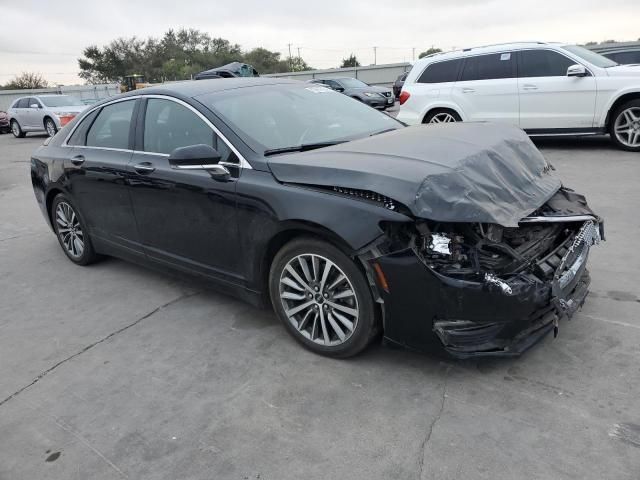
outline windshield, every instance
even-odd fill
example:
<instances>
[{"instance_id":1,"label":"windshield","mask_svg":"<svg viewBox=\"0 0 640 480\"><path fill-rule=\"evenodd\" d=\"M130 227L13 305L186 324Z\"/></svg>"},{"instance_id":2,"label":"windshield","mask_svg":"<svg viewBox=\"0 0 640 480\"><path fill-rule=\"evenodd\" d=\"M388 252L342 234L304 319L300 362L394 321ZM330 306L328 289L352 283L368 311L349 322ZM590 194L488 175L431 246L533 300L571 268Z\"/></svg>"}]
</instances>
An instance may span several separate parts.
<instances>
[{"instance_id":1,"label":"windshield","mask_svg":"<svg viewBox=\"0 0 640 480\"><path fill-rule=\"evenodd\" d=\"M618 65L617 63L597 53L580 46L576 45L570 45L562 47L564 49L597 67L606 68Z\"/></svg>"},{"instance_id":2,"label":"windshield","mask_svg":"<svg viewBox=\"0 0 640 480\"><path fill-rule=\"evenodd\" d=\"M83 105L81 101L74 97L65 95L57 95L59 96L43 97L39 97L41 101L45 106L50 107L55 107L74 106Z\"/></svg>"},{"instance_id":3,"label":"windshield","mask_svg":"<svg viewBox=\"0 0 640 480\"><path fill-rule=\"evenodd\" d=\"M342 78L337 80L340 84L346 88L360 88L367 87L369 86L365 83L357 79L353 78Z\"/></svg>"},{"instance_id":4,"label":"windshield","mask_svg":"<svg viewBox=\"0 0 640 480\"><path fill-rule=\"evenodd\" d=\"M310 85L302 86L288 84L280 85L242 88L204 95L197 98L218 115L249 145L256 151L262 151L321 143L333 143L363 137L390 129L401 128L402 124L389 116L355 100L322 86Z\"/></svg>"}]
</instances>

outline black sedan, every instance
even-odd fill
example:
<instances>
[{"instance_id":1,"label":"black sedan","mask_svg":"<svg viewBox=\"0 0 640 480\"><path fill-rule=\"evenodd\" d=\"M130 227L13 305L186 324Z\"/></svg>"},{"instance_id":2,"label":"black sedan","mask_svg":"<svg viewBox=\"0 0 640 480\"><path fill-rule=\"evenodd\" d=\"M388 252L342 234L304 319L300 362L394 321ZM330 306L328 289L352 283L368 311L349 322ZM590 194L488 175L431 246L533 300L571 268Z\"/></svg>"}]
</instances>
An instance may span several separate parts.
<instances>
[{"instance_id":1,"label":"black sedan","mask_svg":"<svg viewBox=\"0 0 640 480\"><path fill-rule=\"evenodd\" d=\"M471 123L407 127L387 116L324 87L293 81L258 78L193 81L153 87L108 99L89 108L34 153L30 166L36 200L69 260L85 266L108 254L162 269L192 273L255 304L271 306L293 337L312 351L337 358L355 355L381 334L387 341L422 350L443 350L457 357L519 354L558 326L560 318L570 316L584 302L590 280L586 267L589 248L601 238L602 224L581 195L563 187L552 169L525 134L514 128Z\"/></svg>"},{"instance_id":2,"label":"black sedan","mask_svg":"<svg viewBox=\"0 0 640 480\"><path fill-rule=\"evenodd\" d=\"M368 105L374 108L384 110L393 106L395 102L395 97L392 90L386 87L374 86L369 85L356 78L346 77L328 78L310 80L309 82L325 86Z\"/></svg>"}]
</instances>

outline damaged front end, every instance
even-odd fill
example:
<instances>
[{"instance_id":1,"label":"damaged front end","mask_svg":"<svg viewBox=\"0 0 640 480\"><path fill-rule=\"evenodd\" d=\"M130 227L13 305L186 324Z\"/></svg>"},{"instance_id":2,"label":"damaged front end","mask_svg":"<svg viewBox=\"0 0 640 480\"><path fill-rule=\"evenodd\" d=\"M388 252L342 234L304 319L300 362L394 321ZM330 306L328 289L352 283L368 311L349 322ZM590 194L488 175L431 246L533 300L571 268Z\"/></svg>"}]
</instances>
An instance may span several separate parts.
<instances>
[{"instance_id":1,"label":"damaged front end","mask_svg":"<svg viewBox=\"0 0 640 480\"><path fill-rule=\"evenodd\" d=\"M522 220L517 227L504 227L498 224L437 222L419 219L412 223L385 223L385 240L374 248L367 260L373 267L385 314L385 337L393 342L420 349L443 348L454 357L465 357L484 355L518 355L552 331L557 335L559 322L564 317L570 318L585 300L590 280L586 265L590 247L604 238L602 221L589 210L583 197L563 188L554 197L540 209Z\"/></svg>"}]
</instances>

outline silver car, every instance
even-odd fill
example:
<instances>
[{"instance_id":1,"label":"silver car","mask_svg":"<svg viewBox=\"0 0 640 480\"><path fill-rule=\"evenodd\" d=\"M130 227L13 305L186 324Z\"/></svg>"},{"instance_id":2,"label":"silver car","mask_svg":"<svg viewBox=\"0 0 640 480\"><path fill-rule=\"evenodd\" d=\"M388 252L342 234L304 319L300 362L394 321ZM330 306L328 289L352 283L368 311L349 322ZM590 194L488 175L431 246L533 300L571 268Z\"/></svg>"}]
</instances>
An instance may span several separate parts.
<instances>
[{"instance_id":1,"label":"silver car","mask_svg":"<svg viewBox=\"0 0 640 480\"><path fill-rule=\"evenodd\" d=\"M88 107L78 99L72 96L51 94L25 97L16 99L7 112L9 117L11 130L15 137L22 138L28 132L45 132L50 136L55 135L59 129L68 123L79 113Z\"/></svg>"}]
</instances>

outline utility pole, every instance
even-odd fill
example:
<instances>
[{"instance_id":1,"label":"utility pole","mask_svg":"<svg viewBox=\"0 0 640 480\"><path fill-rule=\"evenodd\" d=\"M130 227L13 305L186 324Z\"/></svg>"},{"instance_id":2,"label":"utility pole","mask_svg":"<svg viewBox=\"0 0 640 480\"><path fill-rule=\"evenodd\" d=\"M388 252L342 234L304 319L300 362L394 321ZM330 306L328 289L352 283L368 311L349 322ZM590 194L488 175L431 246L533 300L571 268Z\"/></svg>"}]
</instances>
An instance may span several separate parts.
<instances>
[{"instance_id":1,"label":"utility pole","mask_svg":"<svg viewBox=\"0 0 640 480\"><path fill-rule=\"evenodd\" d=\"M289 60L290 72L292 69L292 61L291 48L292 44L290 43L286 44L288 45L289 56Z\"/></svg>"},{"instance_id":2,"label":"utility pole","mask_svg":"<svg viewBox=\"0 0 640 480\"><path fill-rule=\"evenodd\" d=\"M415 47L413 47L412 50L412 62L415 62Z\"/></svg>"},{"instance_id":3,"label":"utility pole","mask_svg":"<svg viewBox=\"0 0 640 480\"><path fill-rule=\"evenodd\" d=\"M374 65L377 65L377 47L375 46L373 47L374 53Z\"/></svg>"},{"instance_id":4,"label":"utility pole","mask_svg":"<svg viewBox=\"0 0 640 480\"><path fill-rule=\"evenodd\" d=\"M298 59L302 58L301 57L300 51L300 47L297 47L298 55Z\"/></svg>"}]
</instances>

